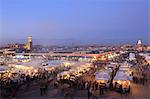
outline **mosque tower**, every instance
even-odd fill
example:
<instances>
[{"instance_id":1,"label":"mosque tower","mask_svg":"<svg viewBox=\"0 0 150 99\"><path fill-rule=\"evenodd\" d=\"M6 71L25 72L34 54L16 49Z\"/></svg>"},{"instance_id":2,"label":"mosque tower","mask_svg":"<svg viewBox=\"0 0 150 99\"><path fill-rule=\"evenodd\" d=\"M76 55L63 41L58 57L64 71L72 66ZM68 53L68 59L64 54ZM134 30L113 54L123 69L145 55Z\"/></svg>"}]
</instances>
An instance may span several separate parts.
<instances>
[{"instance_id":1,"label":"mosque tower","mask_svg":"<svg viewBox=\"0 0 150 99\"><path fill-rule=\"evenodd\" d=\"M32 48L32 36L28 36L28 38L27 45L26 45L28 50L31 50Z\"/></svg>"}]
</instances>

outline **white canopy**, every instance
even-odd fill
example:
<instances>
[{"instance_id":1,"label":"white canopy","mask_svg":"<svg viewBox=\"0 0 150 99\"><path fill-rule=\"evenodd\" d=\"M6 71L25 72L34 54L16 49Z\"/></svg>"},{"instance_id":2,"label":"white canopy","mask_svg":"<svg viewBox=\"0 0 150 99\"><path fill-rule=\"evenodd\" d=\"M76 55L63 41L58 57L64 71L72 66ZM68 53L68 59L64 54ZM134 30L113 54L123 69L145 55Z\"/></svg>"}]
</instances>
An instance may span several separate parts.
<instances>
[{"instance_id":1,"label":"white canopy","mask_svg":"<svg viewBox=\"0 0 150 99\"><path fill-rule=\"evenodd\" d=\"M9 67L1 66L0 67L0 73L6 72L6 71L8 68Z\"/></svg>"},{"instance_id":2,"label":"white canopy","mask_svg":"<svg viewBox=\"0 0 150 99\"><path fill-rule=\"evenodd\" d=\"M109 80L110 79L110 75L108 73L100 72L98 73L96 73L96 80Z\"/></svg>"},{"instance_id":3,"label":"white canopy","mask_svg":"<svg viewBox=\"0 0 150 99\"><path fill-rule=\"evenodd\" d=\"M32 60L28 62L19 62L15 65L20 65L30 67L41 67L41 65L44 60L40 60L36 59L34 60Z\"/></svg>"},{"instance_id":4,"label":"white canopy","mask_svg":"<svg viewBox=\"0 0 150 99\"><path fill-rule=\"evenodd\" d=\"M128 80L128 75L125 73L120 71L119 70L114 78L114 80Z\"/></svg>"}]
</instances>

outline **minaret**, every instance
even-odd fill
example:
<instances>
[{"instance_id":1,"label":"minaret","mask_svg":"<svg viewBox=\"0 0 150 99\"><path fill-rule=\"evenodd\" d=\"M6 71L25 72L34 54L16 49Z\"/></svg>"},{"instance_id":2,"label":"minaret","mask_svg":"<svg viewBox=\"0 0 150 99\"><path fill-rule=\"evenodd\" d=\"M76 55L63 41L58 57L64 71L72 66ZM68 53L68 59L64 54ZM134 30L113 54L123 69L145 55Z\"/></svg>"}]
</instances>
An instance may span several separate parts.
<instances>
[{"instance_id":1,"label":"minaret","mask_svg":"<svg viewBox=\"0 0 150 99\"><path fill-rule=\"evenodd\" d=\"M32 36L28 36L27 49L30 50L32 49Z\"/></svg>"}]
</instances>

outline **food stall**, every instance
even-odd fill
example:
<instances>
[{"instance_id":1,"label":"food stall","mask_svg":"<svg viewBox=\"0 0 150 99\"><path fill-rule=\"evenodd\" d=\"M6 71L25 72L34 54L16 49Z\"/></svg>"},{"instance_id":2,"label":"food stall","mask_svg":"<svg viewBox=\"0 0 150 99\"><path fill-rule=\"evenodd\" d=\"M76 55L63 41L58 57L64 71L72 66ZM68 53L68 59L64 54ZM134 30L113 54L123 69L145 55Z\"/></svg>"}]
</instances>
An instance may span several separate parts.
<instances>
[{"instance_id":1,"label":"food stall","mask_svg":"<svg viewBox=\"0 0 150 99\"><path fill-rule=\"evenodd\" d=\"M74 80L79 77L83 75L85 72L89 71L92 65L90 63L80 62L75 62L70 64L73 64L69 66L69 70L68 71L64 71L57 75L58 80L61 79L65 79Z\"/></svg>"},{"instance_id":2,"label":"food stall","mask_svg":"<svg viewBox=\"0 0 150 99\"><path fill-rule=\"evenodd\" d=\"M109 87L110 81L110 75L106 72L97 72L95 76L96 81L100 84L98 85L106 85L104 86Z\"/></svg>"},{"instance_id":3,"label":"food stall","mask_svg":"<svg viewBox=\"0 0 150 99\"><path fill-rule=\"evenodd\" d=\"M116 90L125 92L130 91L130 82L129 77L126 73L122 72L117 72L117 73L113 80L113 85L115 89L116 87Z\"/></svg>"},{"instance_id":4,"label":"food stall","mask_svg":"<svg viewBox=\"0 0 150 99\"><path fill-rule=\"evenodd\" d=\"M58 74L57 75L57 80L64 79L69 79L70 77L70 72L68 71L64 71Z\"/></svg>"},{"instance_id":5,"label":"food stall","mask_svg":"<svg viewBox=\"0 0 150 99\"><path fill-rule=\"evenodd\" d=\"M116 69L118 64L117 63L113 63L111 62L110 64L106 65L106 67L104 68L114 70Z\"/></svg>"},{"instance_id":6,"label":"food stall","mask_svg":"<svg viewBox=\"0 0 150 99\"><path fill-rule=\"evenodd\" d=\"M4 66L0 66L0 73L3 73L7 71L8 69L8 67Z\"/></svg>"}]
</instances>

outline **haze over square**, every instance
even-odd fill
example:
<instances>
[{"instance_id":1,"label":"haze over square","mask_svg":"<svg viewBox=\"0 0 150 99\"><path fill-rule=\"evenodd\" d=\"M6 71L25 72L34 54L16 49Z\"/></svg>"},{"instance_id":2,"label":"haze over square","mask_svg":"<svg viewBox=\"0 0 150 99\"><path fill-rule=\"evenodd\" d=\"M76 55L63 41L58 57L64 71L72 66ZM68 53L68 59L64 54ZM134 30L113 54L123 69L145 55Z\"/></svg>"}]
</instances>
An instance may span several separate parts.
<instances>
[{"instance_id":1,"label":"haze over square","mask_svg":"<svg viewBox=\"0 0 150 99\"><path fill-rule=\"evenodd\" d=\"M35 43L42 44L50 45L59 44L64 44L67 42L81 44L108 44L117 43L115 44L124 43L136 43L137 39L141 39L145 43L149 43L149 37L150 39L149 32L149 14L148 10L149 6L148 0L90 0L1 0L1 6L2 4L1 11L1 29L0 33L1 37L1 44L15 42L20 40L21 41L29 35L32 35L35 40Z\"/></svg>"}]
</instances>

